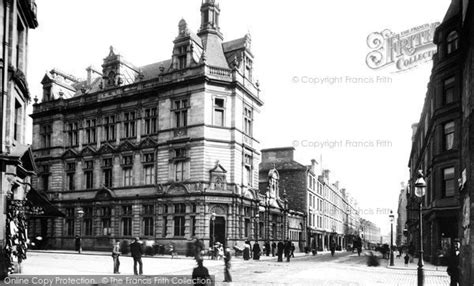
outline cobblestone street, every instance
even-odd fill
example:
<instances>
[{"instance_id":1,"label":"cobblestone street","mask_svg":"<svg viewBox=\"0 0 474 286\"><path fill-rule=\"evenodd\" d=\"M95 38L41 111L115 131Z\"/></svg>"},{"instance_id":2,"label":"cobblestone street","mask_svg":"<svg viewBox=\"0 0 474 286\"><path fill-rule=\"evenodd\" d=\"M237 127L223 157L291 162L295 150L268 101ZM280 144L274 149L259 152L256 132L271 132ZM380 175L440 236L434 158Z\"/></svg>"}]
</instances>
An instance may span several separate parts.
<instances>
[{"instance_id":1,"label":"cobblestone street","mask_svg":"<svg viewBox=\"0 0 474 286\"><path fill-rule=\"evenodd\" d=\"M366 267L366 256L343 252L337 253L335 257L331 257L328 253L319 254L315 256L307 256L300 254L289 263L285 262L276 263L276 258L266 257L259 261L244 261L240 258L232 258L232 267L233 285L347 285L351 286L374 285L416 285L416 269L412 267L406 269L398 268L386 268L387 260L381 260L381 267ZM28 258L23 264L23 274L67 274L100 275L112 273L112 259L105 255L46 253L40 253L30 252ZM143 259L145 275L190 275L195 264L193 259L181 257L173 259L166 257L147 258ZM449 285L449 278L444 269L436 270L427 266L425 285ZM204 265L208 268L211 275L215 275L217 284L229 284L219 282L223 280L223 261L205 260ZM131 275L133 263L131 257L121 257L121 274Z\"/></svg>"}]
</instances>

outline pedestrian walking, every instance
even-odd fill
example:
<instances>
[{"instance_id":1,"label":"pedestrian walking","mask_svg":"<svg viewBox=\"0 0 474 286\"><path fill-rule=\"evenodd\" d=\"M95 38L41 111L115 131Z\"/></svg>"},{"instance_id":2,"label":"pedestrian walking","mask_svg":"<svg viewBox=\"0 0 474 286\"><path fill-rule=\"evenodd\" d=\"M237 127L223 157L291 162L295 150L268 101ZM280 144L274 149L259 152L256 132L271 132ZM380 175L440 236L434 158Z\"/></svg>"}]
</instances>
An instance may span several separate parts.
<instances>
[{"instance_id":1,"label":"pedestrian walking","mask_svg":"<svg viewBox=\"0 0 474 286\"><path fill-rule=\"evenodd\" d=\"M224 260L225 265L224 274L224 282L232 282L232 278L230 273L231 263L230 264L231 256L230 249L228 248L225 249Z\"/></svg>"},{"instance_id":2,"label":"pedestrian walking","mask_svg":"<svg viewBox=\"0 0 474 286\"><path fill-rule=\"evenodd\" d=\"M120 241L115 242L115 240L113 240L113 244L112 255L114 267L114 274L120 274L119 270L120 264L119 257L121 253L120 250Z\"/></svg>"},{"instance_id":3,"label":"pedestrian walking","mask_svg":"<svg viewBox=\"0 0 474 286\"><path fill-rule=\"evenodd\" d=\"M82 241L80 236L78 235L76 235L75 238L75 250L80 254L82 251Z\"/></svg>"},{"instance_id":4,"label":"pedestrian walking","mask_svg":"<svg viewBox=\"0 0 474 286\"><path fill-rule=\"evenodd\" d=\"M332 240L330 244L330 251L332 256L334 256L336 247L336 244L334 240Z\"/></svg>"},{"instance_id":5,"label":"pedestrian walking","mask_svg":"<svg viewBox=\"0 0 474 286\"><path fill-rule=\"evenodd\" d=\"M193 269L192 275L193 283L196 286L203 286L210 285L212 284L211 277L207 268L203 266L203 261L202 259L198 259L196 260L198 265L197 267Z\"/></svg>"},{"instance_id":6,"label":"pedestrian walking","mask_svg":"<svg viewBox=\"0 0 474 286\"><path fill-rule=\"evenodd\" d=\"M459 281L459 268L458 270L459 262L459 251L460 245L459 241L455 241L453 244L450 255L448 259L448 263L447 272L451 279L450 280L450 286L457 286Z\"/></svg>"},{"instance_id":7,"label":"pedestrian walking","mask_svg":"<svg viewBox=\"0 0 474 286\"><path fill-rule=\"evenodd\" d=\"M287 262L290 262L291 252L291 245L290 241L287 240L285 243L284 252L285 252L285 256L287 260Z\"/></svg>"},{"instance_id":8,"label":"pedestrian walking","mask_svg":"<svg viewBox=\"0 0 474 286\"><path fill-rule=\"evenodd\" d=\"M245 260L249 260L250 258L250 245L246 243L245 242L243 253L243 259Z\"/></svg>"},{"instance_id":9,"label":"pedestrian walking","mask_svg":"<svg viewBox=\"0 0 474 286\"><path fill-rule=\"evenodd\" d=\"M139 240L139 237L135 237L133 243L130 244L130 247L131 255L134 261L134 275L142 275L143 273L143 266L142 259L143 251L142 246ZM139 266L139 271L137 271L137 263Z\"/></svg>"},{"instance_id":10,"label":"pedestrian walking","mask_svg":"<svg viewBox=\"0 0 474 286\"><path fill-rule=\"evenodd\" d=\"M261 253L261 249L259 244L257 240L254 244L253 249L253 259L255 260L259 260L260 258Z\"/></svg>"},{"instance_id":11,"label":"pedestrian walking","mask_svg":"<svg viewBox=\"0 0 474 286\"><path fill-rule=\"evenodd\" d=\"M265 252L266 256L269 256L270 254L270 248L271 250L270 242L268 241L266 241L265 246Z\"/></svg>"},{"instance_id":12,"label":"pedestrian walking","mask_svg":"<svg viewBox=\"0 0 474 286\"><path fill-rule=\"evenodd\" d=\"M272 257L276 256L275 255L276 243L273 241L271 245Z\"/></svg>"},{"instance_id":13,"label":"pedestrian walking","mask_svg":"<svg viewBox=\"0 0 474 286\"><path fill-rule=\"evenodd\" d=\"M291 257L293 257L294 259L295 255L294 257L295 246L293 242L291 244Z\"/></svg>"},{"instance_id":14,"label":"pedestrian walking","mask_svg":"<svg viewBox=\"0 0 474 286\"><path fill-rule=\"evenodd\" d=\"M408 267L410 257L409 257L408 253L406 253L404 258L405 266L406 267Z\"/></svg>"},{"instance_id":15,"label":"pedestrian walking","mask_svg":"<svg viewBox=\"0 0 474 286\"><path fill-rule=\"evenodd\" d=\"M280 262L284 261L282 259L284 249L284 245L282 241L279 241L277 247L277 252L278 260L276 261Z\"/></svg>"}]
</instances>

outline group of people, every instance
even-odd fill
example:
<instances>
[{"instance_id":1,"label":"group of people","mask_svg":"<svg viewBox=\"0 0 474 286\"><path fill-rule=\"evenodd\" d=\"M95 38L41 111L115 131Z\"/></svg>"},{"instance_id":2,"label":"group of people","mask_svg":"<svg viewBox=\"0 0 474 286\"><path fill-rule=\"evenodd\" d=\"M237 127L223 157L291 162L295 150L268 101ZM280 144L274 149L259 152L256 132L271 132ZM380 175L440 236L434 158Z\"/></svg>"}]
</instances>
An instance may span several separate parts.
<instances>
[{"instance_id":1,"label":"group of people","mask_svg":"<svg viewBox=\"0 0 474 286\"><path fill-rule=\"evenodd\" d=\"M142 264L143 249L138 237L136 237L130 245L130 250L134 263L134 275L143 275L143 262ZM120 260L119 258L121 254L120 242L114 240L113 245L112 253L113 263L114 274L120 274L119 270L120 266Z\"/></svg>"},{"instance_id":2,"label":"group of people","mask_svg":"<svg viewBox=\"0 0 474 286\"><path fill-rule=\"evenodd\" d=\"M251 257L255 260L259 260L262 254L267 255L265 256L270 256L270 252L273 258L276 254L278 258L278 262L283 262L283 254L289 263L291 257L294 257L295 245L288 240L284 241L279 241L278 243L274 242L271 243L268 241L263 244L263 248L257 240L252 246L250 241L246 241L244 246L243 255L243 260L249 260Z\"/></svg>"}]
</instances>

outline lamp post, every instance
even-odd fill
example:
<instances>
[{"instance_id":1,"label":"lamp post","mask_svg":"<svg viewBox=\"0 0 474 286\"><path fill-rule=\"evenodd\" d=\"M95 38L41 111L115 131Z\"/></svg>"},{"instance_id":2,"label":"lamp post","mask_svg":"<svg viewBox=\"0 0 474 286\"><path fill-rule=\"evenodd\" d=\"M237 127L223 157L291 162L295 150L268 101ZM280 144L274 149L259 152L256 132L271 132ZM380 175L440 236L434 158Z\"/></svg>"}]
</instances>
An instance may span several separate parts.
<instances>
[{"instance_id":1,"label":"lamp post","mask_svg":"<svg viewBox=\"0 0 474 286\"><path fill-rule=\"evenodd\" d=\"M419 208L419 259L418 263L417 276L418 286L423 286L424 282L423 257L423 242L422 237L423 239L422 220L422 213L423 201L422 199L425 194L426 184L425 179L424 181L422 170L419 170L417 179L415 183L415 195L420 199Z\"/></svg>"},{"instance_id":2,"label":"lamp post","mask_svg":"<svg viewBox=\"0 0 474 286\"><path fill-rule=\"evenodd\" d=\"M390 247L390 266L394 266L394 261L393 254L394 256L393 249L393 229L394 215L392 209L389 216L391 225L391 230Z\"/></svg>"},{"instance_id":3,"label":"lamp post","mask_svg":"<svg viewBox=\"0 0 474 286\"><path fill-rule=\"evenodd\" d=\"M82 251L82 218L84 214L84 211L80 206L77 211L77 213L79 220L79 246L78 253L80 254Z\"/></svg>"}]
</instances>

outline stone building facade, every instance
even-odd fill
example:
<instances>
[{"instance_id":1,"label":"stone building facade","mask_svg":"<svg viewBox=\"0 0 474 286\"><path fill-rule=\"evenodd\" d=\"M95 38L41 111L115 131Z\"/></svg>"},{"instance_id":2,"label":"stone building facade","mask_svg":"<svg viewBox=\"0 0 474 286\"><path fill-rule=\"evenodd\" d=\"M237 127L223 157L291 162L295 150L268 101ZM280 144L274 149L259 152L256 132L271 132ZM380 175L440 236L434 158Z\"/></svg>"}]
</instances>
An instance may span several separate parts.
<instances>
[{"instance_id":1,"label":"stone building facade","mask_svg":"<svg viewBox=\"0 0 474 286\"><path fill-rule=\"evenodd\" d=\"M461 89L463 81L462 69L463 57L460 48L460 15L461 1L453 1L442 22L435 31L434 42L438 47L438 51L433 57L433 66L419 122L413 126L412 147L408 165L410 170L409 191L409 197L407 203L407 218L408 240L409 247L415 248L418 255L419 243L419 211L420 199L415 196L414 189L414 184L417 179L419 170L423 171L427 185L426 194L423 198L423 234L424 258L433 263L444 263L437 258L441 254L447 256L454 241L459 238L458 217L460 205L457 179L461 177L462 170L460 164L462 138L461 134L462 126Z\"/></svg>"},{"instance_id":2,"label":"stone building facade","mask_svg":"<svg viewBox=\"0 0 474 286\"><path fill-rule=\"evenodd\" d=\"M111 47L100 69L87 68L87 79L81 80L54 68L43 77L43 100L34 104L33 119L33 147L39 173L34 182L36 187L47 192L52 201L64 212L65 218L31 221L30 235L43 233L48 242L46 247L73 249L75 235L81 235L84 249L109 249L112 239L129 240L136 236L162 244L174 242L179 252L191 237L202 238L208 246L214 241L231 244L257 239L258 223L255 223L261 201L258 191L260 152L254 128L263 103L259 96L259 86L254 77L250 35L224 43L219 25L220 7L214 0L205 0L201 7L201 26L197 34L191 31L184 20L179 21L177 35L173 42L171 59L139 67L128 62Z\"/></svg>"},{"instance_id":3,"label":"stone building facade","mask_svg":"<svg viewBox=\"0 0 474 286\"><path fill-rule=\"evenodd\" d=\"M406 224L407 220L407 207L408 189L404 182L401 186L398 203L397 216L395 236L395 244L398 246L405 246L407 243L407 238L406 240L407 232Z\"/></svg>"},{"instance_id":4,"label":"stone building facade","mask_svg":"<svg viewBox=\"0 0 474 286\"><path fill-rule=\"evenodd\" d=\"M25 141L26 115L26 108L31 99L26 79L28 46L28 34L30 29L35 29L38 25L36 14L36 3L31 0L9 0L0 2L0 13L1 17L0 26L3 44L0 48L1 52L0 103L0 245L1 249L0 260L0 278L7 274L7 269L15 259L26 255L26 242L18 238L24 233L25 214L22 210L26 203L26 197L31 188L31 177L34 173L35 169L31 150Z\"/></svg>"},{"instance_id":5,"label":"stone building facade","mask_svg":"<svg viewBox=\"0 0 474 286\"><path fill-rule=\"evenodd\" d=\"M264 177L268 170L273 168L277 169L280 175L280 189L285 191L288 201L288 208L304 214L305 220L295 234L298 239L298 244L301 249L305 248L319 250L329 250L330 243L333 239L341 250L346 248L359 233L360 219L356 201L348 195L345 189L339 188L338 183L329 182L329 170L321 170L316 160L311 160L311 165L304 165L294 160L294 147L262 149L262 162L260 166L260 178ZM261 182L260 189L265 189Z\"/></svg>"}]
</instances>

